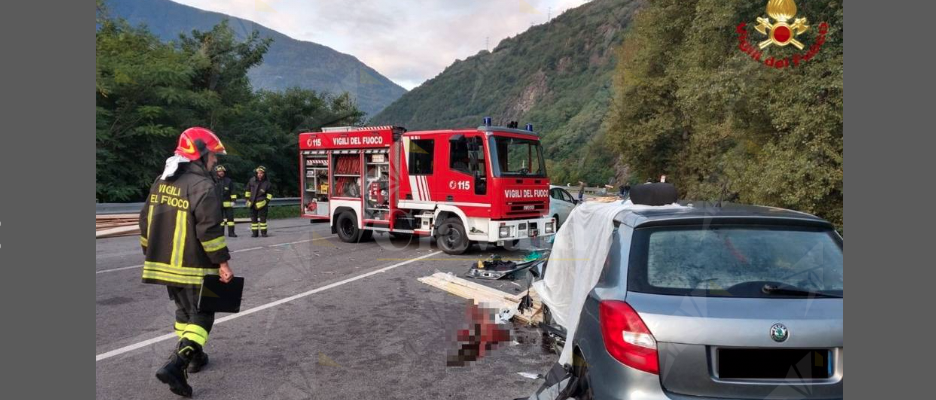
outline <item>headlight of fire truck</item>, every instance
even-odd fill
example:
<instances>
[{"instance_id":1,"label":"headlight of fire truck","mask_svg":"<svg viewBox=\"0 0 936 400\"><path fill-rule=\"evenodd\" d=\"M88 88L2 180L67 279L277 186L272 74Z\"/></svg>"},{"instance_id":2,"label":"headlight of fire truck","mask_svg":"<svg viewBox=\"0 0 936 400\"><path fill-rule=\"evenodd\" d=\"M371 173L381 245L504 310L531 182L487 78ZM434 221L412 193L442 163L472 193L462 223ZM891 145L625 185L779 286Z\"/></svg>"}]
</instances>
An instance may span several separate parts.
<instances>
[{"instance_id":1,"label":"headlight of fire truck","mask_svg":"<svg viewBox=\"0 0 936 400\"><path fill-rule=\"evenodd\" d=\"M499 229L499 237L501 238L505 238L509 236L510 234L510 227L505 225L501 225Z\"/></svg>"},{"instance_id":2,"label":"headlight of fire truck","mask_svg":"<svg viewBox=\"0 0 936 400\"><path fill-rule=\"evenodd\" d=\"M552 221L545 223L545 232L546 234L550 234L554 233L554 222Z\"/></svg>"}]
</instances>

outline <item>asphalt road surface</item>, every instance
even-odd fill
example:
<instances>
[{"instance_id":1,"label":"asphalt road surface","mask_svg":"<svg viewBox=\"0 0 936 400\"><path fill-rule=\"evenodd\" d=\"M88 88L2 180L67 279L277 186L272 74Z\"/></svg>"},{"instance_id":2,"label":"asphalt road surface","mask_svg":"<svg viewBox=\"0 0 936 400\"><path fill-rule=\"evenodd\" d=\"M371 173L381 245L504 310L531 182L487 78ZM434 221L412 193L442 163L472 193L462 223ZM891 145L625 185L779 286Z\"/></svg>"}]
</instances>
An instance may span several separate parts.
<instances>
[{"instance_id":1,"label":"asphalt road surface","mask_svg":"<svg viewBox=\"0 0 936 400\"><path fill-rule=\"evenodd\" d=\"M493 252L476 249L460 257L445 255L426 239L419 241L391 241L385 234L370 242L354 244L342 243L326 224L297 219L271 221L269 238L250 238L245 225L238 225L239 238L228 238L234 274L247 280L240 314L218 314L206 348L211 363L204 370L189 377L196 399L510 399L531 395L543 380L523 378L518 372L544 373L558 357L544 350L539 332L534 328L514 325L513 339L467 367L446 367L446 356L456 350L455 330L464 325L467 301L416 281L437 271L464 274L473 260L489 256ZM174 307L164 287L140 283L142 256L136 236L96 240L96 394L98 399L176 399L154 376L177 342L172 330ZM521 286L502 282L501 286L519 292ZM525 254L496 250L505 257Z\"/></svg>"}]
</instances>

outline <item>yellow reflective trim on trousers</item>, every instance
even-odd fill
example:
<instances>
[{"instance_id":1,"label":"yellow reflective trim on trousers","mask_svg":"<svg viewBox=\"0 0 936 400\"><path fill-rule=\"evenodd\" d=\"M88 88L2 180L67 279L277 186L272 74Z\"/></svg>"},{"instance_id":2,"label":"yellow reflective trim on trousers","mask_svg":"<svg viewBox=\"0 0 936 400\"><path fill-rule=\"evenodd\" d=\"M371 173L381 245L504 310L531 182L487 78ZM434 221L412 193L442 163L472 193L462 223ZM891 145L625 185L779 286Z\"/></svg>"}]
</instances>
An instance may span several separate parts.
<instances>
[{"instance_id":1,"label":"yellow reflective trim on trousers","mask_svg":"<svg viewBox=\"0 0 936 400\"><path fill-rule=\"evenodd\" d=\"M226 202L222 202L222 207L225 208L231 208L232 206L232 202L228 201Z\"/></svg>"},{"instance_id":2,"label":"yellow reflective trim on trousers","mask_svg":"<svg viewBox=\"0 0 936 400\"><path fill-rule=\"evenodd\" d=\"M207 341L207 339L200 336L192 332L186 332L182 334L181 338L190 340L193 342L197 343L202 346L204 346Z\"/></svg>"},{"instance_id":3,"label":"yellow reflective trim on trousers","mask_svg":"<svg viewBox=\"0 0 936 400\"><path fill-rule=\"evenodd\" d=\"M181 338L188 324L184 323L175 322L174 327L174 331L177 336Z\"/></svg>"},{"instance_id":4,"label":"yellow reflective trim on trousers","mask_svg":"<svg viewBox=\"0 0 936 400\"><path fill-rule=\"evenodd\" d=\"M267 194L266 197L268 200L272 200L273 199L273 195L271 194Z\"/></svg>"},{"instance_id":5,"label":"yellow reflective trim on trousers","mask_svg":"<svg viewBox=\"0 0 936 400\"><path fill-rule=\"evenodd\" d=\"M213 275L218 273L218 269L216 268L178 267L163 263L146 261L144 264L144 271L164 272L179 275L197 277L202 277L205 275Z\"/></svg>"},{"instance_id":6,"label":"yellow reflective trim on trousers","mask_svg":"<svg viewBox=\"0 0 936 400\"><path fill-rule=\"evenodd\" d=\"M259 209L264 207L267 203L267 201L265 200L261 200L256 203L256 208Z\"/></svg>"},{"instance_id":7,"label":"yellow reflective trim on trousers","mask_svg":"<svg viewBox=\"0 0 936 400\"><path fill-rule=\"evenodd\" d=\"M245 192L245 197L249 199L251 195L251 192L247 191L249 192Z\"/></svg>"},{"instance_id":8,"label":"yellow reflective trim on trousers","mask_svg":"<svg viewBox=\"0 0 936 400\"><path fill-rule=\"evenodd\" d=\"M193 333L201 337L205 340L207 340L209 335L207 331L199 325L190 323L185 327L184 331L187 333Z\"/></svg>"},{"instance_id":9,"label":"yellow reflective trim on trousers","mask_svg":"<svg viewBox=\"0 0 936 400\"><path fill-rule=\"evenodd\" d=\"M220 250L226 247L226 241L224 236L220 236L216 238L208 241L202 242L201 243L206 253L207 252L212 252Z\"/></svg>"},{"instance_id":10,"label":"yellow reflective trim on trousers","mask_svg":"<svg viewBox=\"0 0 936 400\"><path fill-rule=\"evenodd\" d=\"M202 285L203 277L190 277L174 275L155 271L144 271L142 277L144 279L152 279L160 281L167 282L191 285Z\"/></svg>"},{"instance_id":11,"label":"yellow reflective trim on trousers","mask_svg":"<svg viewBox=\"0 0 936 400\"><path fill-rule=\"evenodd\" d=\"M139 241L140 239L140 244L145 247L148 246L148 241L146 237L140 236Z\"/></svg>"},{"instance_id":12,"label":"yellow reflective trim on trousers","mask_svg":"<svg viewBox=\"0 0 936 400\"><path fill-rule=\"evenodd\" d=\"M233 227L235 226L235 222L233 221L229 221L226 226Z\"/></svg>"},{"instance_id":13,"label":"yellow reflective trim on trousers","mask_svg":"<svg viewBox=\"0 0 936 400\"><path fill-rule=\"evenodd\" d=\"M236 200L237 199L237 195L233 194L230 196L232 200Z\"/></svg>"}]
</instances>

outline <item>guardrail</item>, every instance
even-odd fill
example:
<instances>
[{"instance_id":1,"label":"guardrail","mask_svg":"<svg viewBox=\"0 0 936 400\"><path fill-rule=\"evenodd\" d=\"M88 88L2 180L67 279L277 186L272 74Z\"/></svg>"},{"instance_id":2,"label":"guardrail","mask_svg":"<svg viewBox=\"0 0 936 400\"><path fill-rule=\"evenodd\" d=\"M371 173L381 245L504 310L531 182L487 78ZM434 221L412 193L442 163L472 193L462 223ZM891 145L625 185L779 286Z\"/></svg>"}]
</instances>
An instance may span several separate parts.
<instances>
[{"instance_id":1,"label":"guardrail","mask_svg":"<svg viewBox=\"0 0 936 400\"><path fill-rule=\"evenodd\" d=\"M617 195L617 190L600 187L585 187L585 194L600 195ZM570 186L556 185L552 185L564 189L575 196L577 196L579 190L579 186L575 185Z\"/></svg>"},{"instance_id":2,"label":"guardrail","mask_svg":"<svg viewBox=\"0 0 936 400\"><path fill-rule=\"evenodd\" d=\"M96 203L96 214L121 214L138 213L143 207L145 203L143 202L138 202L134 203ZM275 198L270 202L270 206L298 206L300 202L300 198L296 197L291 197L287 198ZM246 208L245 201L239 198L235 205L235 208Z\"/></svg>"}]
</instances>

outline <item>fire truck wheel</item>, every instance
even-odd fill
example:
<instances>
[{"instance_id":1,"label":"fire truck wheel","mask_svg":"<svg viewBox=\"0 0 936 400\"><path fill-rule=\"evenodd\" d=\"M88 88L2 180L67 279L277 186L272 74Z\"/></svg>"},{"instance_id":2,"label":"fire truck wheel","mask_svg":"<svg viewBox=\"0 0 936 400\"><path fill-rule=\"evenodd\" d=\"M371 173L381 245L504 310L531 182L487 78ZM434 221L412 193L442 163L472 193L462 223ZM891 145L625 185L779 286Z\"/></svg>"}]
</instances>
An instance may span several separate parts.
<instances>
[{"instance_id":1,"label":"fire truck wheel","mask_svg":"<svg viewBox=\"0 0 936 400\"><path fill-rule=\"evenodd\" d=\"M352 213L346 211L339 214L336 222L338 235L341 240L348 243L356 243L361 239L362 231L357 226L356 216Z\"/></svg>"},{"instance_id":2,"label":"fire truck wheel","mask_svg":"<svg viewBox=\"0 0 936 400\"><path fill-rule=\"evenodd\" d=\"M463 254L469 247L470 243L467 234L460 219L456 217L452 217L445 220L439 227L436 239L438 244L446 254L457 255Z\"/></svg>"}]
</instances>

